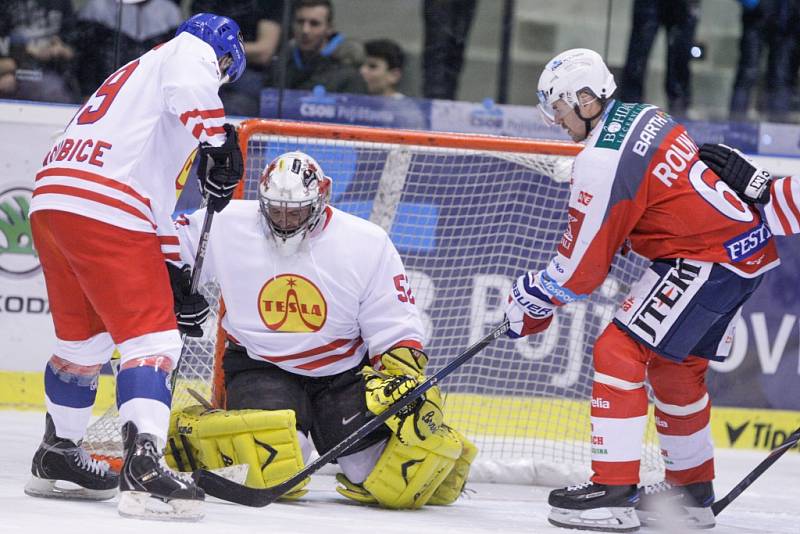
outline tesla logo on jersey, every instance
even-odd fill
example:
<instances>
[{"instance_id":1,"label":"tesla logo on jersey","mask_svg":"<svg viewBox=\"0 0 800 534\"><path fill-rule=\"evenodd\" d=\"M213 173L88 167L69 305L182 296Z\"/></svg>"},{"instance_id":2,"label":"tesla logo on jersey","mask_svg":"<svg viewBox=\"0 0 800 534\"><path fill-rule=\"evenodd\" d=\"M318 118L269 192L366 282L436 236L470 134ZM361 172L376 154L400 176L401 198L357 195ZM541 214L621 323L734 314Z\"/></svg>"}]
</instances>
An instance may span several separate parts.
<instances>
[{"instance_id":1,"label":"tesla logo on jersey","mask_svg":"<svg viewBox=\"0 0 800 534\"><path fill-rule=\"evenodd\" d=\"M567 258L571 257L573 250L575 241L576 241L585 216L583 213L572 207L570 207L568 213L568 225L567 229L563 235L557 251Z\"/></svg>"},{"instance_id":2,"label":"tesla logo on jersey","mask_svg":"<svg viewBox=\"0 0 800 534\"><path fill-rule=\"evenodd\" d=\"M593 198L593 195L589 193L584 191L580 191L578 197L578 202L588 207Z\"/></svg>"},{"instance_id":3,"label":"tesla logo on jersey","mask_svg":"<svg viewBox=\"0 0 800 534\"><path fill-rule=\"evenodd\" d=\"M176 198L179 198L184 188L194 163L197 152L196 147L191 153L176 177L175 185L176 187Z\"/></svg>"},{"instance_id":4,"label":"tesla logo on jersey","mask_svg":"<svg viewBox=\"0 0 800 534\"><path fill-rule=\"evenodd\" d=\"M260 291L258 299L259 313L262 320L268 329L281 332L303 333L319 331L324 324L327 316L327 304L322 294L315 284L304 277L294 274L284 274L267 281Z\"/></svg>"}]
</instances>

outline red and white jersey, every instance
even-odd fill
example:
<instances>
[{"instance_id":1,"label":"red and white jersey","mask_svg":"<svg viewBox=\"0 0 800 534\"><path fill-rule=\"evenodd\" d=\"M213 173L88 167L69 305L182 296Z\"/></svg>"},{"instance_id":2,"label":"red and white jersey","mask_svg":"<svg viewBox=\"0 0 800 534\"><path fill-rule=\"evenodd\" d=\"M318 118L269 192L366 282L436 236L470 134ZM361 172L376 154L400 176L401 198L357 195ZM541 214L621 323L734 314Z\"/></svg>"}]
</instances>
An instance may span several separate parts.
<instances>
[{"instance_id":1,"label":"red and white jersey","mask_svg":"<svg viewBox=\"0 0 800 534\"><path fill-rule=\"evenodd\" d=\"M788 235L800 233L800 176L792 176L773 180L771 187L770 201L764 207L765 218L772 232L776 235Z\"/></svg>"},{"instance_id":2,"label":"red and white jersey","mask_svg":"<svg viewBox=\"0 0 800 534\"><path fill-rule=\"evenodd\" d=\"M71 212L126 229L163 235L164 251L175 257L178 251L171 217L177 198L177 180L184 166L190 163L199 142L203 141L219 147L225 140L223 125L225 116L218 93L220 79L216 56L211 46L193 35L183 33L124 66L107 79L78 111L54 146L45 156L42 169L37 175L30 212L48 209Z\"/></svg>"},{"instance_id":3,"label":"red and white jersey","mask_svg":"<svg viewBox=\"0 0 800 534\"><path fill-rule=\"evenodd\" d=\"M683 127L658 108L643 104L630 104L614 101L609 106L603 118L587 139L585 149L575 158L568 212L568 227L554 257L540 277L540 288L554 303L561 304L584 298L604 281L615 255L626 242L638 253L650 259L682 258L718 263L744 277L755 277L779 264L776 247L769 228L762 221L759 212L745 203L699 159L697 146Z\"/></svg>"},{"instance_id":4,"label":"red and white jersey","mask_svg":"<svg viewBox=\"0 0 800 534\"><path fill-rule=\"evenodd\" d=\"M202 271L202 281L215 279L220 286L226 311L221 324L230 337L246 348L250 358L270 362L292 373L310 376L326 376L340 373L360 364L366 354L374 364L377 356L394 346L401 345L422 348L423 328L400 256L386 233L376 225L329 206L315 232L305 239L297 253L287 257L278 253L255 200L234 200L214 218ZM176 222L184 261L193 263L206 209L201 209L189 216L183 216Z\"/></svg>"}]
</instances>

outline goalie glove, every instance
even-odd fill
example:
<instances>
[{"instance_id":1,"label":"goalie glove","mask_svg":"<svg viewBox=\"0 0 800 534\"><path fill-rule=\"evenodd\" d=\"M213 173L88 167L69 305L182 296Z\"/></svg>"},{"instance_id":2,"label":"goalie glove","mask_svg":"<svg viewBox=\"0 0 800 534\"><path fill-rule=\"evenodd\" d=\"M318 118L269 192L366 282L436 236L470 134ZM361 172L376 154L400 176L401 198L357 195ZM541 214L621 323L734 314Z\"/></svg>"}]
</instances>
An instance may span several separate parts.
<instances>
[{"instance_id":1,"label":"goalie glove","mask_svg":"<svg viewBox=\"0 0 800 534\"><path fill-rule=\"evenodd\" d=\"M699 155L702 161L718 176L747 202L763 204L769 202L770 193L771 175L767 170L757 167L740 151L722 144L703 144L699 150Z\"/></svg>"},{"instance_id":2,"label":"goalie glove","mask_svg":"<svg viewBox=\"0 0 800 534\"><path fill-rule=\"evenodd\" d=\"M514 282L505 312L505 317L509 322L508 338L516 339L544 331L552 322L554 306L542 291L537 288L535 283L537 272L531 271L521 276Z\"/></svg>"},{"instance_id":3,"label":"goalie glove","mask_svg":"<svg viewBox=\"0 0 800 534\"><path fill-rule=\"evenodd\" d=\"M209 305L206 299L199 293L191 293L191 268L187 265L180 267L167 261L167 266L174 299L174 310L179 332L189 337L202 337L203 333L202 326L209 313Z\"/></svg>"},{"instance_id":4,"label":"goalie glove","mask_svg":"<svg viewBox=\"0 0 800 534\"><path fill-rule=\"evenodd\" d=\"M224 127L227 137L225 142L218 148L205 143L201 144L198 152L199 160L197 173L203 195L207 198L208 208L218 213L227 206L244 172L244 165L236 130L233 125L226 123ZM212 162L212 167L208 168L209 160Z\"/></svg>"},{"instance_id":5,"label":"goalie glove","mask_svg":"<svg viewBox=\"0 0 800 534\"><path fill-rule=\"evenodd\" d=\"M407 347L394 347L380 356L380 363L384 370L378 371L366 365L361 371L365 379L366 407L377 416L396 402L405 394L416 387L426 379L424 372L428 359L422 351ZM422 396L411 403L386 422L402 443L412 445L423 441L435 433L442 424L443 420L441 392L438 387L433 387Z\"/></svg>"}]
</instances>

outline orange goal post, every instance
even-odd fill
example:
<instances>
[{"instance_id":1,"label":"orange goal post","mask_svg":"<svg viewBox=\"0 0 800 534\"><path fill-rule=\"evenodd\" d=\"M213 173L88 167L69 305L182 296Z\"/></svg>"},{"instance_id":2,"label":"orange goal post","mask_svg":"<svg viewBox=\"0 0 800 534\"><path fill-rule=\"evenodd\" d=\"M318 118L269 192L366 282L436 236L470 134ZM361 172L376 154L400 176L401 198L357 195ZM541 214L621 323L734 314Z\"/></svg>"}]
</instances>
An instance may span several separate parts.
<instances>
[{"instance_id":1,"label":"orange goal post","mask_svg":"<svg viewBox=\"0 0 800 534\"><path fill-rule=\"evenodd\" d=\"M502 319L504 306L513 280L526 270L544 267L567 229L567 204L572 161L582 146L568 142L257 119L239 124L239 140L245 160L245 176L236 193L237 198L256 199L258 181L266 165L276 156L289 150L302 150L315 158L333 182L331 205L374 222L388 232L403 259L417 306L426 329L426 347L432 374ZM590 452L589 403L592 379L591 346L647 263L630 254L616 259L606 282L590 298L559 309L550 330L523 340L500 339L452 374L441 385L445 398L445 420L470 438L481 450L472 472L476 479L553 485L585 480L589 472ZM188 338L173 403L175 408L197 403L187 390L192 389L218 405L222 403L219 368L225 335L218 327L218 289L213 283L204 288L214 311L204 327L204 338ZM98 453L118 455L119 443L114 409L95 422L85 442ZM651 421L643 452L643 479L657 478L662 466Z\"/></svg>"}]
</instances>

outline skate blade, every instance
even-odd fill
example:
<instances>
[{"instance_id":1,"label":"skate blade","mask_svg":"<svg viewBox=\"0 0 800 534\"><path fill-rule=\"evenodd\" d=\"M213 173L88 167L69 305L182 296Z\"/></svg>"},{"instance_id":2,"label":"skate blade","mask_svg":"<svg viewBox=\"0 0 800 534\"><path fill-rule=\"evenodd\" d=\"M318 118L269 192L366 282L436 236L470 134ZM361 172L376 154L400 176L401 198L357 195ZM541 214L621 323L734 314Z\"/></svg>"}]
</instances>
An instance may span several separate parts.
<instances>
[{"instance_id":1,"label":"skate blade","mask_svg":"<svg viewBox=\"0 0 800 534\"><path fill-rule=\"evenodd\" d=\"M679 510L672 509L666 510L637 510L637 514L642 525L649 527L664 528L672 530L679 529L699 530L714 528L716 523L714 514L710 507L680 507Z\"/></svg>"},{"instance_id":2,"label":"skate blade","mask_svg":"<svg viewBox=\"0 0 800 534\"><path fill-rule=\"evenodd\" d=\"M639 529L640 523L633 507L607 507L585 510L573 510L553 507L548 517L549 522L558 527L571 529L610 532L633 532Z\"/></svg>"},{"instance_id":3,"label":"skate blade","mask_svg":"<svg viewBox=\"0 0 800 534\"><path fill-rule=\"evenodd\" d=\"M24 489L25 494L34 497L73 500L82 500L99 501L111 499L117 494L117 488L113 488L105 490L88 489L67 481L44 479L36 477L31 477Z\"/></svg>"},{"instance_id":4,"label":"skate blade","mask_svg":"<svg viewBox=\"0 0 800 534\"><path fill-rule=\"evenodd\" d=\"M174 499L165 502L160 498L151 496L148 492L124 491L119 494L118 511L121 516L131 518L164 521L178 521L193 522L201 520L204 516L202 500Z\"/></svg>"}]
</instances>

